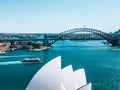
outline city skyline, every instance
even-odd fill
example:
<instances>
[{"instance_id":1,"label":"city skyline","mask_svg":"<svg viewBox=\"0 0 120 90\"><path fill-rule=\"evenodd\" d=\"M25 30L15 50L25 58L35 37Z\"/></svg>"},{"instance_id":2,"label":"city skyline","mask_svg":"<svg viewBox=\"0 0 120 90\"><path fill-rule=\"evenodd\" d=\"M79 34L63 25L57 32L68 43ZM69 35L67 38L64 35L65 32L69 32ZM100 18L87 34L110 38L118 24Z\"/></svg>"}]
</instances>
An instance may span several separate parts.
<instances>
[{"instance_id":1,"label":"city skyline","mask_svg":"<svg viewBox=\"0 0 120 90\"><path fill-rule=\"evenodd\" d=\"M0 34L1 32L4 33L57 33L68 30L69 29L80 28L84 27L88 28L92 28L104 31L105 32L113 32L118 30L119 28L120 13L119 11L120 5L119 7L120 1L118 0L99 0L101 1L93 0L48 0L1 0L0 3Z\"/></svg>"}]
</instances>

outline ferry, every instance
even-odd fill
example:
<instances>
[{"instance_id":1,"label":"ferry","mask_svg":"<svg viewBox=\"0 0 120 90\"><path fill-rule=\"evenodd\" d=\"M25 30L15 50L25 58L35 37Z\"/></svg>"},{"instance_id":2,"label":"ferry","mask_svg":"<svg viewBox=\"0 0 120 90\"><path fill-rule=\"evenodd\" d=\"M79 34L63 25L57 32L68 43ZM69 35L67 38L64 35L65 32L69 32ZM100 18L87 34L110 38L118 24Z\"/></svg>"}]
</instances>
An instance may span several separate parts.
<instances>
[{"instance_id":1,"label":"ferry","mask_svg":"<svg viewBox=\"0 0 120 90\"><path fill-rule=\"evenodd\" d=\"M41 62L41 59L37 58L26 58L21 61L22 62Z\"/></svg>"}]
</instances>

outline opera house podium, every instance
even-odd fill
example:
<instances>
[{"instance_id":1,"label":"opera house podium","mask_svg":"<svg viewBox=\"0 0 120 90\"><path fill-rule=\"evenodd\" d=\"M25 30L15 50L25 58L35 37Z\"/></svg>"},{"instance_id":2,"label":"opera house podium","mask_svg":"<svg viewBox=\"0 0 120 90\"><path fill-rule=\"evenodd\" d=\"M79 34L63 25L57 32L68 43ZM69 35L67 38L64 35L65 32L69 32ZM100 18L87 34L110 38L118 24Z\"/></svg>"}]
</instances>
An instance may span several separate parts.
<instances>
[{"instance_id":1,"label":"opera house podium","mask_svg":"<svg viewBox=\"0 0 120 90\"><path fill-rule=\"evenodd\" d=\"M65 67L62 70L61 65L61 57L59 57L61 56L57 57L50 61L39 70L34 76L29 83L26 89L27 90L92 90L92 85L91 83L87 84L85 72L83 68L81 69L79 69L75 71L73 71L72 66L73 65L69 65Z\"/></svg>"}]
</instances>

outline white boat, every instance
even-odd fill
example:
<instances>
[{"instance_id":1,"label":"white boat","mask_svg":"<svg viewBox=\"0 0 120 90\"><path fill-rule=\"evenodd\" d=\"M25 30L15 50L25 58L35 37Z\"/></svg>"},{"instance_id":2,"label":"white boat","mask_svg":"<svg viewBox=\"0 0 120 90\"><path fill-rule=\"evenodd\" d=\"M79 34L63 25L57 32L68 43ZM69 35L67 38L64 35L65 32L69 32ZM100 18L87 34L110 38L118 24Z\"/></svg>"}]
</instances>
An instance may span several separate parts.
<instances>
[{"instance_id":1,"label":"white boat","mask_svg":"<svg viewBox=\"0 0 120 90\"><path fill-rule=\"evenodd\" d=\"M22 62L41 62L41 59L37 58L26 58L21 61Z\"/></svg>"}]
</instances>

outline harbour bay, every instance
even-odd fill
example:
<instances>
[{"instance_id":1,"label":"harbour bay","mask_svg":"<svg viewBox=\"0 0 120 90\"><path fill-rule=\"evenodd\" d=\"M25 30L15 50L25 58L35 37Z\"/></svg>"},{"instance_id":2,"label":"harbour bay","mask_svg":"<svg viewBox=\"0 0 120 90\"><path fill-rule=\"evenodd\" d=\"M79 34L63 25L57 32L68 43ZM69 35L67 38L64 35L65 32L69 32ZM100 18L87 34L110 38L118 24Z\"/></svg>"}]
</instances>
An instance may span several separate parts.
<instances>
[{"instance_id":1,"label":"harbour bay","mask_svg":"<svg viewBox=\"0 0 120 90\"><path fill-rule=\"evenodd\" d=\"M73 65L73 69L75 70L79 68L85 68L86 73L88 81L88 82L92 82L93 86L93 90L119 90L120 88L120 63L120 49L111 47L108 46L103 44L101 40L97 41L98 40L82 41L73 41L68 40L66 41L57 41L50 49L34 52L22 50L9 51L8 50L6 54L1 54L0 57L0 89L3 90L24 90L31 79L36 72L44 65L50 60L55 57L60 55L62 58L62 63L63 67L67 65L72 64ZM34 57L38 57L44 62L38 63L40 64L34 63L26 64L19 62L23 59L27 57L30 57L28 58Z\"/></svg>"}]
</instances>

